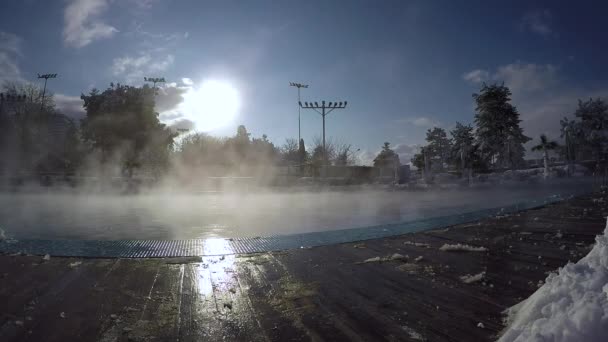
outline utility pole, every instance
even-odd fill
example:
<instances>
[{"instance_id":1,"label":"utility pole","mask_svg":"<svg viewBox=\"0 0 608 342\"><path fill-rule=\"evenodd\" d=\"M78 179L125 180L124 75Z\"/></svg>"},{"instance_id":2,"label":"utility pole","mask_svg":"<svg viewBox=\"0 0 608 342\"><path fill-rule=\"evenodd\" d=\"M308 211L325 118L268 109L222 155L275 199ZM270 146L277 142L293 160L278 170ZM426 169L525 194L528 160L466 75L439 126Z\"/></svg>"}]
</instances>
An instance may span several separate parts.
<instances>
[{"instance_id":1,"label":"utility pole","mask_svg":"<svg viewBox=\"0 0 608 342\"><path fill-rule=\"evenodd\" d=\"M45 79L45 80L42 97L41 100L41 109L43 109L46 87L48 79L57 77L57 74L42 74L44 75L36 74L38 75L38 79Z\"/></svg>"},{"instance_id":2,"label":"utility pole","mask_svg":"<svg viewBox=\"0 0 608 342\"><path fill-rule=\"evenodd\" d=\"M155 92L156 95L156 84L159 83L164 83L166 82L164 77L158 78L144 77L144 81L153 83L153 89Z\"/></svg>"},{"instance_id":3,"label":"utility pole","mask_svg":"<svg viewBox=\"0 0 608 342\"><path fill-rule=\"evenodd\" d=\"M307 88L310 86L308 85L302 84L300 83L290 82L290 86L295 87L297 87L298 93L298 103L300 103L300 89L303 88ZM300 143L301 137L301 128L300 111L300 107L302 106L299 106L298 109L298 144Z\"/></svg>"},{"instance_id":4,"label":"utility pole","mask_svg":"<svg viewBox=\"0 0 608 342\"><path fill-rule=\"evenodd\" d=\"M330 102L326 105L326 101L321 101L321 106L316 102L304 102L304 105L299 100L299 107L306 109L313 109L322 116L323 122L323 164L325 165L327 162L327 154L325 140L325 116L331 112L336 109L343 109L347 106L347 102ZM321 111L318 110L321 109Z\"/></svg>"}]
</instances>

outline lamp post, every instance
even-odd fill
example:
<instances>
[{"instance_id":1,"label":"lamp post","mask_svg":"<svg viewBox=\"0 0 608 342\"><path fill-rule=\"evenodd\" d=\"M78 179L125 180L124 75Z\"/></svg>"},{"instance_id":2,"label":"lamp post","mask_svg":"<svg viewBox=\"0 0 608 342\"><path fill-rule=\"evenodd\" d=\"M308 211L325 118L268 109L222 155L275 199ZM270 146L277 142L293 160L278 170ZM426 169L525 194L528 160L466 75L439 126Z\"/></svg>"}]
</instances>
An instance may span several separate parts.
<instances>
[{"instance_id":1,"label":"lamp post","mask_svg":"<svg viewBox=\"0 0 608 342\"><path fill-rule=\"evenodd\" d=\"M329 102L327 105L325 101L321 101L321 105L318 104L318 102L304 102L304 104L299 100L299 105L301 108L314 110L322 116L323 122L323 164L325 165L327 161L327 153L325 143L325 116L331 112L336 109L344 109L348 103L346 101L342 102Z\"/></svg>"},{"instance_id":2,"label":"lamp post","mask_svg":"<svg viewBox=\"0 0 608 342\"><path fill-rule=\"evenodd\" d=\"M38 79L45 79L42 97L41 98L41 109L43 109L45 93L48 79L57 77L57 74L42 74L44 75L36 74L38 75Z\"/></svg>"},{"instance_id":3,"label":"lamp post","mask_svg":"<svg viewBox=\"0 0 608 342\"><path fill-rule=\"evenodd\" d=\"M164 83L166 82L164 77L157 78L151 77L144 77L144 81L153 83L153 89L155 92L156 95L156 84L159 83Z\"/></svg>"},{"instance_id":4,"label":"lamp post","mask_svg":"<svg viewBox=\"0 0 608 342\"><path fill-rule=\"evenodd\" d=\"M298 93L298 103L300 103L300 89L303 88L307 88L310 86L308 85L302 84L300 83L290 82L290 86L295 87L297 87ZM301 128L300 111L300 107L302 106L299 106L298 109L298 144L300 143L301 137Z\"/></svg>"}]
</instances>

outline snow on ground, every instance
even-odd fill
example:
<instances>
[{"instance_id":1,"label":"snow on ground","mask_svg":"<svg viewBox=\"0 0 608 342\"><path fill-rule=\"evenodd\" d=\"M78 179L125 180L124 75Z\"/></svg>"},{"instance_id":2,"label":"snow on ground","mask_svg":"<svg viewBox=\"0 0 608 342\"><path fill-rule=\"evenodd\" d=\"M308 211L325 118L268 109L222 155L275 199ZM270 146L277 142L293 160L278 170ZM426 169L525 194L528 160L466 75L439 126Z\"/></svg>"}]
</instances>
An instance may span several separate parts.
<instances>
[{"instance_id":1,"label":"snow on ground","mask_svg":"<svg viewBox=\"0 0 608 342\"><path fill-rule=\"evenodd\" d=\"M398 253L396 253L392 254L392 255L384 257L379 257L379 256L366 259L361 263L387 262L385 261L407 261L408 257L407 255L405 256Z\"/></svg>"},{"instance_id":2,"label":"snow on ground","mask_svg":"<svg viewBox=\"0 0 608 342\"><path fill-rule=\"evenodd\" d=\"M459 244L445 244L439 248L439 250L444 251L458 252L462 251L475 252L484 252L488 251L488 249L484 247L476 247L464 244L457 243Z\"/></svg>"},{"instance_id":3,"label":"snow on ground","mask_svg":"<svg viewBox=\"0 0 608 342\"><path fill-rule=\"evenodd\" d=\"M402 326L403 330L407 333L412 340L424 341L424 337L413 329L407 326Z\"/></svg>"},{"instance_id":4,"label":"snow on ground","mask_svg":"<svg viewBox=\"0 0 608 342\"><path fill-rule=\"evenodd\" d=\"M603 235L596 237L596 243L592 250L583 258L575 264L569 263L556 274L549 275L544 285L527 299L508 310L508 326L498 342L540 341L572 342L576 341L597 342L608 340L608 224Z\"/></svg>"},{"instance_id":5,"label":"snow on ground","mask_svg":"<svg viewBox=\"0 0 608 342\"><path fill-rule=\"evenodd\" d=\"M419 243L410 241L406 241L405 240L404 245L410 245L418 247L430 248L430 245L427 243Z\"/></svg>"},{"instance_id":6,"label":"snow on ground","mask_svg":"<svg viewBox=\"0 0 608 342\"><path fill-rule=\"evenodd\" d=\"M473 275L468 274L464 276L461 276L460 278L462 282L468 284L480 281L484 278L485 274L485 272L483 272Z\"/></svg>"}]
</instances>

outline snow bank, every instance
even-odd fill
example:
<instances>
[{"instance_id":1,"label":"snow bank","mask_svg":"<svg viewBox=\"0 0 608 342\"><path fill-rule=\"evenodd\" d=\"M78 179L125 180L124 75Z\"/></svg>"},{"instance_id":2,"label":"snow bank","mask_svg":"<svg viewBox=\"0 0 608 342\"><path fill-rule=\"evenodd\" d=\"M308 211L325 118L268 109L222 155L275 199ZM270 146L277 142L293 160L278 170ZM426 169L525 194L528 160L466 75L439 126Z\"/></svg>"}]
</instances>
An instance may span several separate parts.
<instances>
[{"instance_id":1,"label":"snow bank","mask_svg":"<svg viewBox=\"0 0 608 342\"><path fill-rule=\"evenodd\" d=\"M464 244L457 243L459 244L445 244L439 248L439 250L444 251L460 251L479 252L486 252L488 249L484 247L476 247Z\"/></svg>"},{"instance_id":2,"label":"snow bank","mask_svg":"<svg viewBox=\"0 0 608 342\"><path fill-rule=\"evenodd\" d=\"M556 274L549 275L544 285L527 299L508 310L509 315L508 326L499 341L503 342L518 341L553 341L572 342L577 341L596 342L608 340L608 224L603 235L596 237L596 243L590 253L575 264L569 263Z\"/></svg>"}]
</instances>

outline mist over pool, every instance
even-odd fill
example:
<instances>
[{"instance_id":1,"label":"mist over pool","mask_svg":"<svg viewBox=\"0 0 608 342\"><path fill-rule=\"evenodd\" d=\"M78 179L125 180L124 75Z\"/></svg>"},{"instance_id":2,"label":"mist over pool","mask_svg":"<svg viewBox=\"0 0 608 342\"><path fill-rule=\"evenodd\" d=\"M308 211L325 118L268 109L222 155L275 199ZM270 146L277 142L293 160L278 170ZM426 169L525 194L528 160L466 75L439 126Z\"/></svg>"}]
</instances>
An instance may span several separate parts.
<instances>
[{"instance_id":1,"label":"mist over pool","mask_svg":"<svg viewBox=\"0 0 608 342\"><path fill-rule=\"evenodd\" d=\"M469 212L481 209L500 207L534 199L541 199L555 195L565 196L592 190L591 181L555 182L475 189L458 189L427 191L390 191L381 189L365 190L289 191L211 192L195 194L190 193L157 191L135 195L116 195L108 194L92 195L84 193L0 193L0 226L9 237L20 239L75 239L98 240L228 238L279 235L372 226Z\"/></svg>"}]
</instances>

